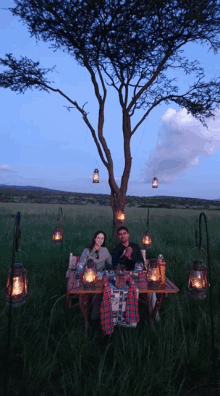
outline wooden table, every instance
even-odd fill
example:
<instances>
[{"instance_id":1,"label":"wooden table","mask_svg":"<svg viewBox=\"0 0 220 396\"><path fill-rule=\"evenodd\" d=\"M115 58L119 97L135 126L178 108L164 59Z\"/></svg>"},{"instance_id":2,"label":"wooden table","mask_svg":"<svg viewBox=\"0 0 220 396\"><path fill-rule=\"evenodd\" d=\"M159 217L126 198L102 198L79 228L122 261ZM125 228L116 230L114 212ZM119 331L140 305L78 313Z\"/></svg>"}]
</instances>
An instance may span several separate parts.
<instances>
[{"instance_id":1,"label":"wooden table","mask_svg":"<svg viewBox=\"0 0 220 396\"><path fill-rule=\"evenodd\" d=\"M161 308L164 297L168 297L168 295L179 292L179 290L167 277L164 289L150 289L146 281L140 282L135 282L135 286L139 287L139 302L144 303L148 308L149 316L151 325L155 319L157 312L159 312ZM88 328L88 311L89 299L91 295L99 294L103 294L103 280L97 281L94 289L86 289L82 286L71 289L69 286L75 273L71 272L67 281L67 289L65 309L73 308L79 305L84 316L85 326L85 333L87 336ZM156 303L153 309L152 307L150 297L150 293L156 293ZM80 298L80 302L71 306L71 296L75 296Z\"/></svg>"}]
</instances>

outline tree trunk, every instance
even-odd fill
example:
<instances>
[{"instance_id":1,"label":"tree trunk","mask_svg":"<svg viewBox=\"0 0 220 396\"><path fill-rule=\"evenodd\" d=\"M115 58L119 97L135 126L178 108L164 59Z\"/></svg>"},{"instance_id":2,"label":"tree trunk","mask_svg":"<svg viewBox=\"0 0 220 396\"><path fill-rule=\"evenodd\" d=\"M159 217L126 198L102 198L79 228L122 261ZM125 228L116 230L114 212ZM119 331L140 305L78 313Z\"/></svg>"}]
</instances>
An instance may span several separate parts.
<instances>
[{"instance_id":1,"label":"tree trunk","mask_svg":"<svg viewBox=\"0 0 220 396\"><path fill-rule=\"evenodd\" d=\"M126 196L120 192L119 194L115 193L112 188L111 191L111 205L113 212L113 226L112 241L115 243L117 243L117 229L121 226L125 224L125 222L122 222L117 219L117 211L119 210L123 211L125 210L126 200Z\"/></svg>"}]
</instances>

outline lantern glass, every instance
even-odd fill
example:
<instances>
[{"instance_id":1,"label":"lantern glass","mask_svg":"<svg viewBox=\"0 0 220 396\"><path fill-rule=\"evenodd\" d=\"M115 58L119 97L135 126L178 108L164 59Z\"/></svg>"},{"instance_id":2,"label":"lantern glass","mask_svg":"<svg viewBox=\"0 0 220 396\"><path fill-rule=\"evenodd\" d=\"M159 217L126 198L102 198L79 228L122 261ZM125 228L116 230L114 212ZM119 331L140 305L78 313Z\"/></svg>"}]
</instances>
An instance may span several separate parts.
<instances>
[{"instance_id":1,"label":"lantern glass","mask_svg":"<svg viewBox=\"0 0 220 396\"><path fill-rule=\"evenodd\" d=\"M84 265L83 274L83 279L84 287L87 288L94 288L97 278L97 271L96 264L92 261L94 260L88 260L88 262Z\"/></svg>"},{"instance_id":2,"label":"lantern glass","mask_svg":"<svg viewBox=\"0 0 220 396\"><path fill-rule=\"evenodd\" d=\"M26 302L26 298L28 294L28 283L27 272L25 268L23 267L21 263L15 263L14 266L13 282L13 286L12 288L11 270L8 271L8 275L6 283L5 294L6 304L9 305L10 303L10 294L11 292L12 303L12 307L16 307L22 305Z\"/></svg>"},{"instance_id":3,"label":"lantern glass","mask_svg":"<svg viewBox=\"0 0 220 396\"><path fill-rule=\"evenodd\" d=\"M97 169L95 169L93 175L93 183L99 183L99 170Z\"/></svg>"},{"instance_id":4,"label":"lantern glass","mask_svg":"<svg viewBox=\"0 0 220 396\"><path fill-rule=\"evenodd\" d=\"M62 232L60 228L56 227L54 231L52 236L52 240L56 243L60 243L61 242L63 237Z\"/></svg>"},{"instance_id":5,"label":"lantern glass","mask_svg":"<svg viewBox=\"0 0 220 396\"><path fill-rule=\"evenodd\" d=\"M124 211L118 210L116 216L117 220L120 222L124 222L126 217L125 218L125 214Z\"/></svg>"},{"instance_id":6,"label":"lantern glass","mask_svg":"<svg viewBox=\"0 0 220 396\"><path fill-rule=\"evenodd\" d=\"M148 248L152 246L152 240L151 233L148 231L144 233L142 239L142 245L146 248Z\"/></svg>"},{"instance_id":7,"label":"lantern glass","mask_svg":"<svg viewBox=\"0 0 220 396\"><path fill-rule=\"evenodd\" d=\"M151 259L147 270L147 280L150 288L158 288L160 285L162 280L161 275L160 268L158 263L156 259Z\"/></svg>"},{"instance_id":8,"label":"lantern glass","mask_svg":"<svg viewBox=\"0 0 220 396\"><path fill-rule=\"evenodd\" d=\"M164 259L162 254L159 254L157 261L158 264L160 269L161 279L161 287L164 287L165 286L166 278L166 269L167 265Z\"/></svg>"},{"instance_id":9,"label":"lantern glass","mask_svg":"<svg viewBox=\"0 0 220 396\"><path fill-rule=\"evenodd\" d=\"M191 265L189 275L188 285L189 293L189 297L202 299L206 298L206 292L208 288L207 270L205 266L202 264L202 260L193 260L193 265Z\"/></svg>"},{"instance_id":10,"label":"lantern glass","mask_svg":"<svg viewBox=\"0 0 220 396\"><path fill-rule=\"evenodd\" d=\"M155 176L152 181L152 188L157 188L158 186L158 180Z\"/></svg>"}]
</instances>

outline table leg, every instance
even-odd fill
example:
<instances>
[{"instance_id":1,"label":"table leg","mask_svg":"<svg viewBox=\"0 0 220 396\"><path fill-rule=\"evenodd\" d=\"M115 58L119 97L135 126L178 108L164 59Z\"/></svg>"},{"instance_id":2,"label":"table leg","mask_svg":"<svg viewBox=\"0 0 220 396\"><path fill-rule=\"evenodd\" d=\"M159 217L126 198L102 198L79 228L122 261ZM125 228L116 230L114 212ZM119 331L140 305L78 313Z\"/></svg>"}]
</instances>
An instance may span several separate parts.
<instances>
[{"instance_id":1,"label":"table leg","mask_svg":"<svg viewBox=\"0 0 220 396\"><path fill-rule=\"evenodd\" d=\"M89 294L80 294L80 296L81 304L80 302L81 308L81 312L83 313L85 324L85 334L87 337L88 329L88 308Z\"/></svg>"},{"instance_id":2,"label":"table leg","mask_svg":"<svg viewBox=\"0 0 220 396\"><path fill-rule=\"evenodd\" d=\"M154 309L152 310L151 317L152 320L156 320L155 319L157 312L159 312L161 308L163 299L164 297L164 293L159 293L157 294L156 295L157 299Z\"/></svg>"},{"instance_id":3,"label":"table leg","mask_svg":"<svg viewBox=\"0 0 220 396\"><path fill-rule=\"evenodd\" d=\"M147 305L148 309L149 317L150 324L152 325L157 313L161 308L163 299L165 295L165 293L160 293L156 294L157 300L155 304L154 308L152 307L151 296L148 292L147 294L142 296L142 299L139 299L139 301Z\"/></svg>"}]
</instances>

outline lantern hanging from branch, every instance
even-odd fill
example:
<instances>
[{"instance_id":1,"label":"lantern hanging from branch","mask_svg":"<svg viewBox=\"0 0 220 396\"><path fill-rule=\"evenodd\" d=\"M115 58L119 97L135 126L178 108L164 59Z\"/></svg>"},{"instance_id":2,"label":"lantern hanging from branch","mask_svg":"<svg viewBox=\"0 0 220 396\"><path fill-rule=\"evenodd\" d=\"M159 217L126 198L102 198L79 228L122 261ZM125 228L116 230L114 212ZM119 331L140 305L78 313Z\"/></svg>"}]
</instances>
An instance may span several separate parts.
<instances>
[{"instance_id":1,"label":"lantern hanging from branch","mask_svg":"<svg viewBox=\"0 0 220 396\"><path fill-rule=\"evenodd\" d=\"M99 170L97 168L94 170L93 177L93 183L99 183Z\"/></svg>"},{"instance_id":2,"label":"lantern hanging from branch","mask_svg":"<svg viewBox=\"0 0 220 396\"><path fill-rule=\"evenodd\" d=\"M52 236L52 240L56 243L60 243L62 242L63 234L61 229L57 227L56 227L54 231Z\"/></svg>"},{"instance_id":3,"label":"lantern hanging from branch","mask_svg":"<svg viewBox=\"0 0 220 396\"><path fill-rule=\"evenodd\" d=\"M119 209L116 213L116 218L119 222L123 223L121 222L124 222L126 218L125 213L124 211L120 210Z\"/></svg>"},{"instance_id":4,"label":"lantern hanging from branch","mask_svg":"<svg viewBox=\"0 0 220 396\"><path fill-rule=\"evenodd\" d=\"M84 266L83 273L83 278L84 288L94 288L97 278L97 270L95 262L91 259L90 258Z\"/></svg>"},{"instance_id":5,"label":"lantern hanging from branch","mask_svg":"<svg viewBox=\"0 0 220 396\"><path fill-rule=\"evenodd\" d=\"M16 307L22 305L26 302L26 300L28 293L28 283L27 272L25 268L23 267L21 263L14 263L13 278L12 277L12 270L9 270L6 285L5 294L6 304L10 306L10 296L11 294L12 303L12 307Z\"/></svg>"},{"instance_id":6,"label":"lantern hanging from branch","mask_svg":"<svg viewBox=\"0 0 220 396\"><path fill-rule=\"evenodd\" d=\"M155 176L152 181L152 188L157 188L158 186L158 180Z\"/></svg>"},{"instance_id":7,"label":"lantern hanging from branch","mask_svg":"<svg viewBox=\"0 0 220 396\"><path fill-rule=\"evenodd\" d=\"M147 231L143 234L142 241L142 245L146 248L150 248L152 245L152 240L151 233L148 231Z\"/></svg>"},{"instance_id":8,"label":"lantern hanging from branch","mask_svg":"<svg viewBox=\"0 0 220 396\"><path fill-rule=\"evenodd\" d=\"M190 268L189 277L188 281L189 297L194 298L198 298L202 299L206 298L206 292L208 289L207 268L202 264L202 260L193 260L193 263Z\"/></svg>"},{"instance_id":9,"label":"lantern hanging from branch","mask_svg":"<svg viewBox=\"0 0 220 396\"><path fill-rule=\"evenodd\" d=\"M158 262L157 259L151 259L147 270L147 279L149 287L150 288L156 289L159 288L162 280L161 276L160 267Z\"/></svg>"}]
</instances>

